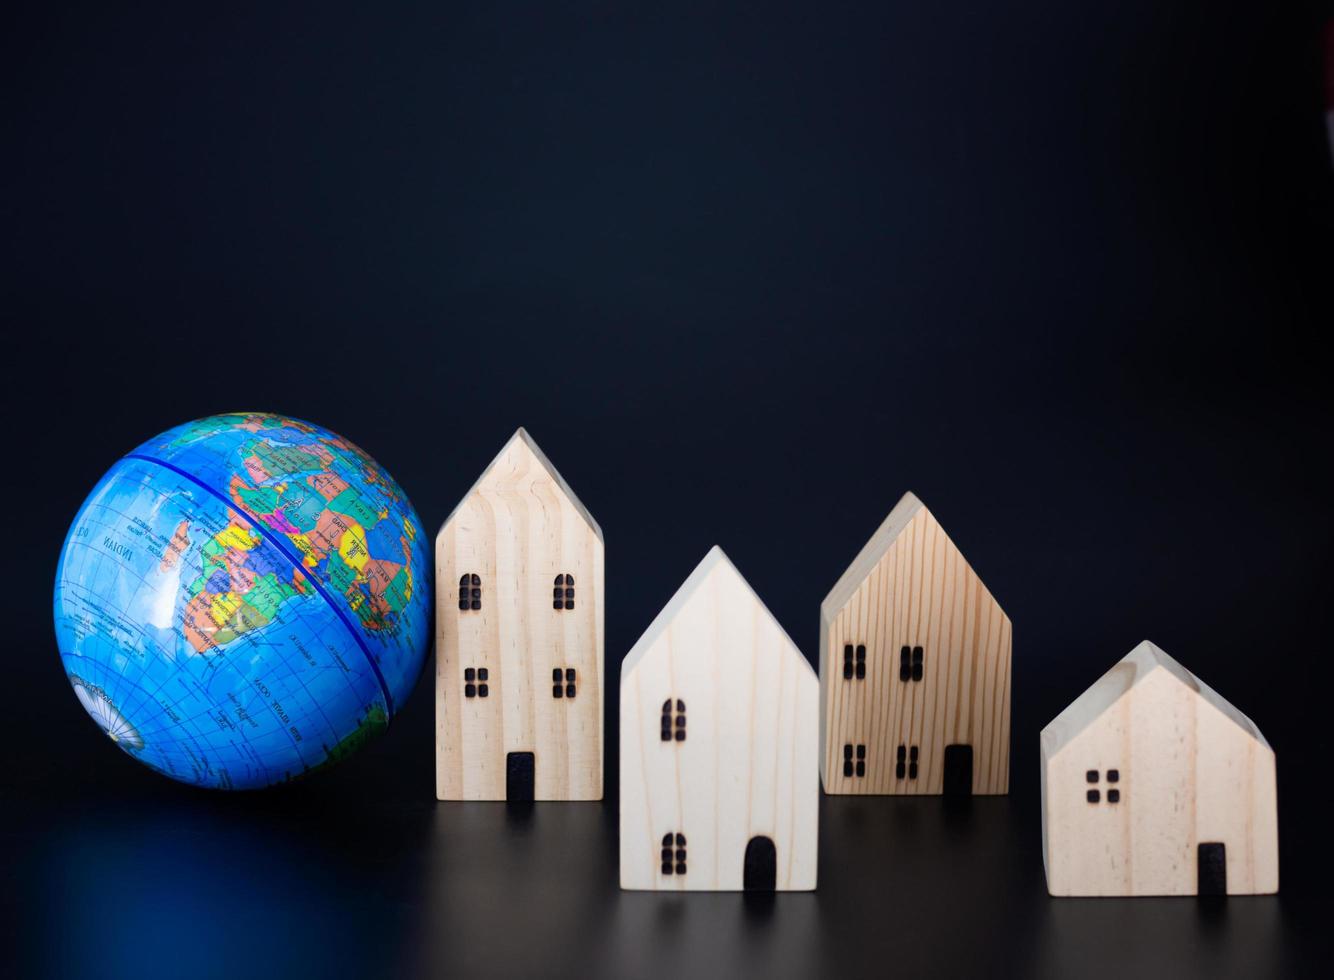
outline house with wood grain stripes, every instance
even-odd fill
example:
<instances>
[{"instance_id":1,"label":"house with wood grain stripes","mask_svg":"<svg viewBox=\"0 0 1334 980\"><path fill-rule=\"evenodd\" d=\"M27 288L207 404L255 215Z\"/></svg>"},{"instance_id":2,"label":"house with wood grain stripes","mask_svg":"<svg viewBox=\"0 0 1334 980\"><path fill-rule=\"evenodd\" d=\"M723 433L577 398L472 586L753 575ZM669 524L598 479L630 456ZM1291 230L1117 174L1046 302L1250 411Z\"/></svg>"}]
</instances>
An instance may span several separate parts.
<instances>
[{"instance_id":1,"label":"house with wood grain stripes","mask_svg":"<svg viewBox=\"0 0 1334 980\"><path fill-rule=\"evenodd\" d=\"M829 794L1003 794L1008 793L1012 630L1009 618L935 518L916 496L907 492L869 540L821 604L819 641L821 782Z\"/></svg>"},{"instance_id":2,"label":"house with wood grain stripes","mask_svg":"<svg viewBox=\"0 0 1334 980\"><path fill-rule=\"evenodd\" d=\"M601 528L528 433L520 427L443 524L436 538L436 784L440 800L600 800L603 793L604 544Z\"/></svg>"},{"instance_id":3,"label":"house with wood grain stripes","mask_svg":"<svg viewBox=\"0 0 1334 980\"><path fill-rule=\"evenodd\" d=\"M1278 845L1275 753L1254 722L1163 650L1146 640L1124 657L1050 723L1041 734L1043 856L1049 891L1055 896L1133 896L1271 894L1278 890Z\"/></svg>"},{"instance_id":4,"label":"house with wood grain stripes","mask_svg":"<svg viewBox=\"0 0 1334 980\"><path fill-rule=\"evenodd\" d=\"M759 891L810 890L816 887L818 811L818 678L805 658L720 548L714 547L689 576L623 660L620 687L620 887L662 891Z\"/></svg>"}]
</instances>

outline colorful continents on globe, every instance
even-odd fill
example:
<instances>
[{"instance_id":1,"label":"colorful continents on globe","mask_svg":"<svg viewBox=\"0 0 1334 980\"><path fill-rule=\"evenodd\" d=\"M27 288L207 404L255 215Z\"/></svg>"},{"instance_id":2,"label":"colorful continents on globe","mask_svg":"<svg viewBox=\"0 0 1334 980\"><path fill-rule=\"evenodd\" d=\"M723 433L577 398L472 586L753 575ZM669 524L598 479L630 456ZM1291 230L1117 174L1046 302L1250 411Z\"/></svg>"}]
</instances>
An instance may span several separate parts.
<instances>
[{"instance_id":1,"label":"colorful continents on globe","mask_svg":"<svg viewBox=\"0 0 1334 980\"><path fill-rule=\"evenodd\" d=\"M128 454L96 485L71 527L56 576L55 621L61 656L79 701L110 737L144 764L185 782L228 788L258 787L286 780L343 758L383 728L420 673L429 637L430 563L419 521L401 488L362 450L318 426L277 415L238 414L209 417L173 429Z\"/></svg>"}]
</instances>

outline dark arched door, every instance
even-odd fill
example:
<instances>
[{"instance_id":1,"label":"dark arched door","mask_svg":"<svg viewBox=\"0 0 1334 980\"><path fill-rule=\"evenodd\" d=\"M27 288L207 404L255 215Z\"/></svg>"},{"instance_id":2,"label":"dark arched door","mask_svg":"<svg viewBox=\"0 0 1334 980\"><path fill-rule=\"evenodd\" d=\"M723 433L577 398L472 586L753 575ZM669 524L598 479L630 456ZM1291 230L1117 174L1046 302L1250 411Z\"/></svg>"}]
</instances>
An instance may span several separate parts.
<instances>
[{"instance_id":1,"label":"dark arched door","mask_svg":"<svg viewBox=\"0 0 1334 980\"><path fill-rule=\"evenodd\" d=\"M763 836L750 838L745 853L744 864L743 887L745 891L774 891L776 886L776 876L777 858L775 845L770 838Z\"/></svg>"}]
</instances>

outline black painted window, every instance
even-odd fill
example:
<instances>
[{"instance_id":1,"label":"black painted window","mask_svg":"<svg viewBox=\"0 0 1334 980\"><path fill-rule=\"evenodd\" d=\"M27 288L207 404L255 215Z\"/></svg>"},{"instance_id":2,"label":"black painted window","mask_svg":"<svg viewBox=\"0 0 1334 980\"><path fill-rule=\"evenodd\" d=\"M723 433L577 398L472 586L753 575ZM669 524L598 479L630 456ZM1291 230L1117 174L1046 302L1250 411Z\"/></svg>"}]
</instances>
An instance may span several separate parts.
<instances>
[{"instance_id":1,"label":"black painted window","mask_svg":"<svg viewBox=\"0 0 1334 980\"><path fill-rule=\"evenodd\" d=\"M663 702L661 722L661 741L672 741L683 742L686 738L686 712L684 700L670 698Z\"/></svg>"},{"instance_id":2,"label":"black painted window","mask_svg":"<svg viewBox=\"0 0 1334 980\"><path fill-rule=\"evenodd\" d=\"M897 779L917 780L919 771L919 747L915 745L909 746L901 743L897 748L895 774Z\"/></svg>"},{"instance_id":3,"label":"black painted window","mask_svg":"<svg viewBox=\"0 0 1334 980\"><path fill-rule=\"evenodd\" d=\"M682 833L665 833L662 839L661 858L661 874L666 875L683 875L687 873L687 863L686 838Z\"/></svg>"},{"instance_id":4,"label":"black painted window","mask_svg":"<svg viewBox=\"0 0 1334 980\"><path fill-rule=\"evenodd\" d=\"M552 681L553 685L552 696L557 699L564 698L574 699L576 695L576 669L568 667L564 669L557 667L552 669Z\"/></svg>"},{"instance_id":5,"label":"black painted window","mask_svg":"<svg viewBox=\"0 0 1334 980\"><path fill-rule=\"evenodd\" d=\"M845 644L844 648L843 677L849 680L853 679L862 680L866 678L866 645Z\"/></svg>"},{"instance_id":6,"label":"black painted window","mask_svg":"<svg viewBox=\"0 0 1334 980\"><path fill-rule=\"evenodd\" d=\"M899 677L902 682L920 682L923 678L924 652L921 646L906 646L901 647Z\"/></svg>"},{"instance_id":7,"label":"black painted window","mask_svg":"<svg viewBox=\"0 0 1334 980\"><path fill-rule=\"evenodd\" d=\"M843 773L844 777L864 778L866 773L866 744L854 744L848 743L843 746Z\"/></svg>"},{"instance_id":8,"label":"black painted window","mask_svg":"<svg viewBox=\"0 0 1334 980\"><path fill-rule=\"evenodd\" d=\"M479 575L475 573L469 573L461 576L459 581L458 600L458 610L463 611L475 611L481 609L481 580Z\"/></svg>"},{"instance_id":9,"label":"black painted window","mask_svg":"<svg viewBox=\"0 0 1334 980\"><path fill-rule=\"evenodd\" d=\"M484 698L489 697L489 671L487 667L475 668L469 667L464 670L465 689L465 698L479 697Z\"/></svg>"},{"instance_id":10,"label":"black painted window","mask_svg":"<svg viewBox=\"0 0 1334 980\"><path fill-rule=\"evenodd\" d=\"M575 580L573 574L558 574L555 578L553 588L553 610L573 610L575 606Z\"/></svg>"},{"instance_id":11,"label":"black painted window","mask_svg":"<svg viewBox=\"0 0 1334 980\"><path fill-rule=\"evenodd\" d=\"M1110 804L1118 804L1121 800L1122 795L1119 786L1112 786L1107 789L1105 795L1106 802ZM1088 803L1100 803L1103 799L1103 794L1099 788L1091 788L1086 791L1086 799ZM1101 777L1099 770L1091 769L1086 771L1086 783L1093 785L1099 784ZM1106 781L1111 784L1119 784L1120 776L1119 769L1114 768L1106 770Z\"/></svg>"}]
</instances>

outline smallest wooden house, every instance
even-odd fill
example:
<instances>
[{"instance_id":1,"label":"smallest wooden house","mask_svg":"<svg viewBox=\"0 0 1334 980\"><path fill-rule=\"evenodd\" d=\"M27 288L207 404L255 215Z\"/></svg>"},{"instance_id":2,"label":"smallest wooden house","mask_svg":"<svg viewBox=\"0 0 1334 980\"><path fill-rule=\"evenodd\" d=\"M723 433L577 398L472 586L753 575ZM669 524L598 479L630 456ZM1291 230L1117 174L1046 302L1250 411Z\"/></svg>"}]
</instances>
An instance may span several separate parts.
<instances>
[{"instance_id":1,"label":"smallest wooden house","mask_svg":"<svg viewBox=\"0 0 1334 980\"><path fill-rule=\"evenodd\" d=\"M713 547L623 660L620 693L620 876L622 888L665 891L810 890L816 886L818 803L818 680L810 665L720 548Z\"/></svg>"},{"instance_id":2,"label":"smallest wooden house","mask_svg":"<svg viewBox=\"0 0 1334 980\"><path fill-rule=\"evenodd\" d=\"M604 549L601 529L526 431L520 427L444 523L436 539L436 667L437 797L442 800L599 800L602 796Z\"/></svg>"},{"instance_id":3,"label":"smallest wooden house","mask_svg":"<svg viewBox=\"0 0 1334 980\"><path fill-rule=\"evenodd\" d=\"M1049 891L1054 896L1143 896L1275 893L1278 886L1277 820L1274 752L1253 722L1154 644L1145 640L1051 722L1041 733L1044 860Z\"/></svg>"}]
</instances>

